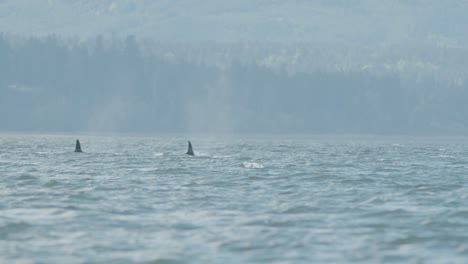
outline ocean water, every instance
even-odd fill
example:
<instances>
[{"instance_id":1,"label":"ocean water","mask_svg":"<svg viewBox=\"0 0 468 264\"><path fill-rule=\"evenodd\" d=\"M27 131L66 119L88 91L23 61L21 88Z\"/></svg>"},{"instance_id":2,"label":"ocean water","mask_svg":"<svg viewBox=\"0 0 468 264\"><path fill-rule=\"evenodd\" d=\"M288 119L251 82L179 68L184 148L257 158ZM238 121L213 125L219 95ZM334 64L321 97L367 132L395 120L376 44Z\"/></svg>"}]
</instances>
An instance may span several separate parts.
<instances>
[{"instance_id":1,"label":"ocean water","mask_svg":"<svg viewBox=\"0 0 468 264\"><path fill-rule=\"evenodd\" d=\"M42 135L0 135L0 263L468 263L468 138L301 137L295 136L228 138L191 138L197 157L186 156L187 138L179 136L127 137L79 136L84 153L73 153L76 136Z\"/></svg>"}]
</instances>

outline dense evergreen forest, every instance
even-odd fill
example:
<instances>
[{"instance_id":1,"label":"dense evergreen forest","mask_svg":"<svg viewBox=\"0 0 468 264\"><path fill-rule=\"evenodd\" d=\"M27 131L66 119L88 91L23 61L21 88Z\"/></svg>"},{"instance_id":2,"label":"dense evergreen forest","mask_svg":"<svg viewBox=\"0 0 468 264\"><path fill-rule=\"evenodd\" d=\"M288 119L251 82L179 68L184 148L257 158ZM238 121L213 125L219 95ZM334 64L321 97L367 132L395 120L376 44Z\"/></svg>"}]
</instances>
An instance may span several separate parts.
<instances>
[{"instance_id":1,"label":"dense evergreen forest","mask_svg":"<svg viewBox=\"0 0 468 264\"><path fill-rule=\"evenodd\" d=\"M382 70L370 70L364 67L347 67L350 63L339 63L340 52L306 43L284 46L273 43L246 42L229 44L192 44L146 41L130 36L124 39L113 39L98 37L85 41L78 39L53 36L25 38L2 34L0 38L0 131L160 133L274 133L389 134L466 134L468 130L468 103L468 86L463 79L452 78L450 74L435 74L431 71L408 68L404 71ZM279 50L283 55L280 60L273 52ZM327 62L334 61L332 68Z\"/></svg>"}]
</instances>

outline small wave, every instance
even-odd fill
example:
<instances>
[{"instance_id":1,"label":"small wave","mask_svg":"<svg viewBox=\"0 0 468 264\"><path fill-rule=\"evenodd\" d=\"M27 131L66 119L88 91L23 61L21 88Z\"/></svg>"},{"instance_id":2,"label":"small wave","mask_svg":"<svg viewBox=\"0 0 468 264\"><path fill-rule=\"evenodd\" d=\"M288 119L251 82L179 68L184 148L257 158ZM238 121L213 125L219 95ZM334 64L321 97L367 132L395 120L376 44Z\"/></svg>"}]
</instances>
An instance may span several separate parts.
<instances>
[{"instance_id":1,"label":"small wave","mask_svg":"<svg viewBox=\"0 0 468 264\"><path fill-rule=\"evenodd\" d=\"M127 154L119 152L115 152L113 153L109 153L110 156L116 157L120 156L124 156Z\"/></svg>"},{"instance_id":2,"label":"small wave","mask_svg":"<svg viewBox=\"0 0 468 264\"><path fill-rule=\"evenodd\" d=\"M46 187L54 187L60 184L58 183L60 182L53 180L51 180L44 185Z\"/></svg>"},{"instance_id":3,"label":"small wave","mask_svg":"<svg viewBox=\"0 0 468 264\"><path fill-rule=\"evenodd\" d=\"M138 171L145 172L152 172L157 170L159 169L155 167L153 168L141 168L137 169Z\"/></svg>"},{"instance_id":4,"label":"small wave","mask_svg":"<svg viewBox=\"0 0 468 264\"><path fill-rule=\"evenodd\" d=\"M424 225L430 225L432 222L433 221L429 218L428 218L424 220L419 224Z\"/></svg>"},{"instance_id":5,"label":"small wave","mask_svg":"<svg viewBox=\"0 0 468 264\"><path fill-rule=\"evenodd\" d=\"M198 152L194 152L194 157L203 158L211 157L212 156L207 153Z\"/></svg>"},{"instance_id":6,"label":"small wave","mask_svg":"<svg viewBox=\"0 0 468 264\"><path fill-rule=\"evenodd\" d=\"M468 244L462 243L464 244L460 244L457 248L456 251L459 253L468 253Z\"/></svg>"},{"instance_id":7,"label":"small wave","mask_svg":"<svg viewBox=\"0 0 468 264\"><path fill-rule=\"evenodd\" d=\"M264 168L264 165L260 164L261 163L249 162L242 162L242 166L245 168L256 168L254 169Z\"/></svg>"},{"instance_id":8,"label":"small wave","mask_svg":"<svg viewBox=\"0 0 468 264\"><path fill-rule=\"evenodd\" d=\"M410 235L406 236L394 239L389 242L391 245L400 246L409 244L413 244L421 242L423 242L427 239L425 238L420 236L414 235Z\"/></svg>"},{"instance_id":9,"label":"small wave","mask_svg":"<svg viewBox=\"0 0 468 264\"><path fill-rule=\"evenodd\" d=\"M450 217L455 217L466 218L468 215L468 210L462 210L464 209L460 210L459 210L450 214Z\"/></svg>"},{"instance_id":10,"label":"small wave","mask_svg":"<svg viewBox=\"0 0 468 264\"><path fill-rule=\"evenodd\" d=\"M433 156L437 158L446 159L453 158L453 156L444 154L440 154L440 155Z\"/></svg>"},{"instance_id":11,"label":"small wave","mask_svg":"<svg viewBox=\"0 0 468 264\"><path fill-rule=\"evenodd\" d=\"M20 232L25 230L30 226L28 223L24 222L16 222L14 223L8 223L0 225L0 239L7 239L10 234Z\"/></svg>"},{"instance_id":12,"label":"small wave","mask_svg":"<svg viewBox=\"0 0 468 264\"><path fill-rule=\"evenodd\" d=\"M308 213L313 211L313 209L309 206L299 205L301 206L297 206L290 208L289 208L281 212L281 214L301 214Z\"/></svg>"},{"instance_id":13,"label":"small wave","mask_svg":"<svg viewBox=\"0 0 468 264\"><path fill-rule=\"evenodd\" d=\"M229 158L233 156L225 155L216 155L212 157L218 159Z\"/></svg>"},{"instance_id":14,"label":"small wave","mask_svg":"<svg viewBox=\"0 0 468 264\"><path fill-rule=\"evenodd\" d=\"M375 197L372 197L360 203L363 204L380 204L385 203L385 199L381 197L377 196L373 196Z\"/></svg>"},{"instance_id":15,"label":"small wave","mask_svg":"<svg viewBox=\"0 0 468 264\"><path fill-rule=\"evenodd\" d=\"M174 259L168 259L160 258L162 259L157 259L150 261L150 263L159 264L180 264L185 262Z\"/></svg>"},{"instance_id":16,"label":"small wave","mask_svg":"<svg viewBox=\"0 0 468 264\"><path fill-rule=\"evenodd\" d=\"M65 206L64 209L66 210L70 210L74 211L77 210L81 210L81 208L73 205L67 205L69 206Z\"/></svg>"},{"instance_id":17,"label":"small wave","mask_svg":"<svg viewBox=\"0 0 468 264\"><path fill-rule=\"evenodd\" d=\"M189 223L178 223L173 225L172 224L172 229L173 228L177 230L194 230L199 228L200 227Z\"/></svg>"},{"instance_id":18,"label":"small wave","mask_svg":"<svg viewBox=\"0 0 468 264\"><path fill-rule=\"evenodd\" d=\"M408 211L400 208L396 208L394 209L389 209L380 211L372 212L365 215L368 217L402 217L409 216L410 214Z\"/></svg>"},{"instance_id":19,"label":"small wave","mask_svg":"<svg viewBox=\"0 0 468 264\"><path fill-rule=\"evenodd\" d=\"M33 180L37 179L36 177L28 174L23 174L16 179L18 180Z\"/></svg>"},{"instance_id":20,"label":"small wave","mask_svg":"<svg viewBox=\"0 0 468 264\"><path fill-rule=\"evenodd\" d=\"M153 156L157 157L164 156L164 153L160 152L155 152L157 153L153 153Z\"/></svg>"}]
</instances>

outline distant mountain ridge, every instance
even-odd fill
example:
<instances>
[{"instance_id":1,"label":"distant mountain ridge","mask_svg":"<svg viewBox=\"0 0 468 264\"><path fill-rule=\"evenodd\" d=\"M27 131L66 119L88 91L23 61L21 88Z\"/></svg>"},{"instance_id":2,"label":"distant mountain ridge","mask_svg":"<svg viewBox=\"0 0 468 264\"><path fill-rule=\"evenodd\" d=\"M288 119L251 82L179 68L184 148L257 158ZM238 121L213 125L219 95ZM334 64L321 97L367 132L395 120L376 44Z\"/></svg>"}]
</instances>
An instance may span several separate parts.
<instances>
[{"instance_id":1,"label":"distant mountain ridge","mask_svg":"<svg viewBox=\"0 0 468 264\"><path fill-rule=\"evenodd\" d=\"M84 37L92 37L99 34L114 36L134 35L164 41L178 41L182 42L199 41L233 42L240 41L318 42L333 43L348 43L356 45L379 45L384 44L429 42L439 45L456 46L468 43L468 36L465 25L468 24L468 2L461 0L438 1L434 0L395 0L391 1L355 0L317 0L313 1L297 0L290 1L242 0L223 1L213 0L160 0L156 1L148 0L135 1L131 0L73 0L1 0L0 5L0 32L4 32L22 35L41 35L54 34Z\"/></svg>"}]
</instances>

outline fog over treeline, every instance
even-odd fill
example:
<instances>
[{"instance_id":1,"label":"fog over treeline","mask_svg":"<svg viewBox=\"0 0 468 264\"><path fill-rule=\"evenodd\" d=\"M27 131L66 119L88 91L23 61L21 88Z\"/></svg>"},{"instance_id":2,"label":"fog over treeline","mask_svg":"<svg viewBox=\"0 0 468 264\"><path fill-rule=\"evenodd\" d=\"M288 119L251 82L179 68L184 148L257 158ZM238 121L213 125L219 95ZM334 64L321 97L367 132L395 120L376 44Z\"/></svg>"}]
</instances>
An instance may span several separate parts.
<instances>
[{"instance_id":1,"label":"fog over treeline","mask_svg":"<svg viewBox=\"0 0 468 264\"><path fill-rule=\"evenodd\" d=\"M0 131L156 133L288 133L462 135L468 134L468 31L468 2L464 0L293 0L289 1L267 0L157 0L73 0L0 0Z\"/></svg>"},{"instance_id":2,"label":"fog over treeline","mask_svg":"<svg viewBox=\"0 0 468 264\"><path fill-rule=\"evenodd\" d=\"M0 37L0 129L4 131L58 131L155 133L178 132L202 133L349 133L406 134L462 134L467 132L468 88L465 75L456 68L436 69L419 62L424 54L415 50L405 63L402 51L392 57L392 47L380 52L386 63L364 59L372 49L355 49L352 56L344 56L349 50L304 43L293 45L277 43L242 42L229 44L209 43L199 44L158 42L129 36L125 38L107 38L100 36L85 41L52 35L43 37L19 37L4 33ZM446 58L466 56L463 50L450 51L433 48L435 52L445 52ZM436 61L438 56L433 52L430 59Z\"/></svg>"}]
</instances>

